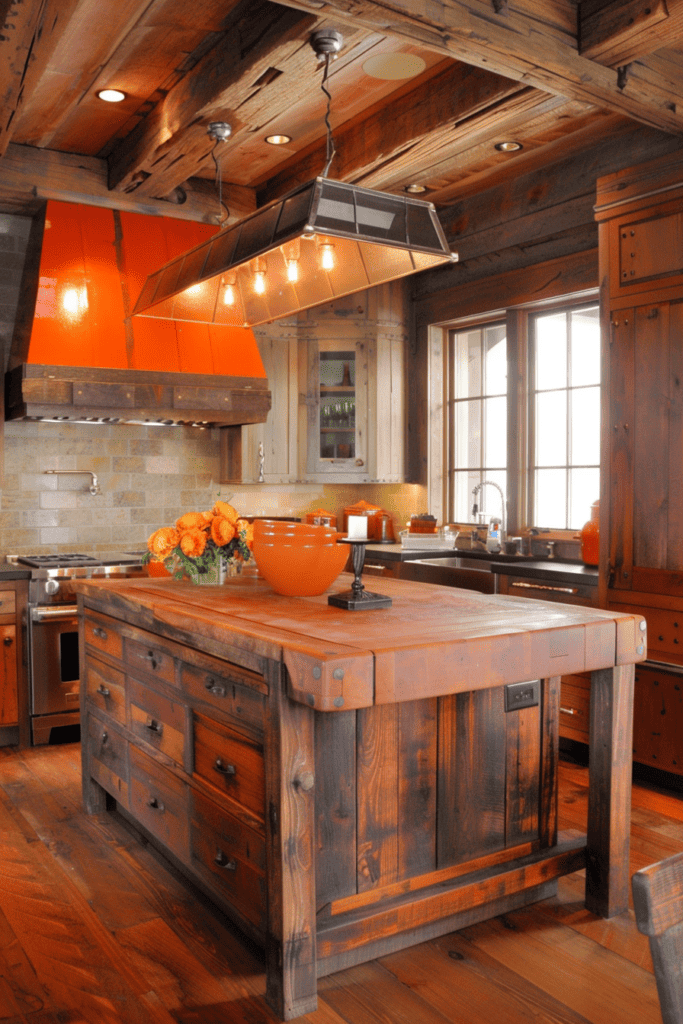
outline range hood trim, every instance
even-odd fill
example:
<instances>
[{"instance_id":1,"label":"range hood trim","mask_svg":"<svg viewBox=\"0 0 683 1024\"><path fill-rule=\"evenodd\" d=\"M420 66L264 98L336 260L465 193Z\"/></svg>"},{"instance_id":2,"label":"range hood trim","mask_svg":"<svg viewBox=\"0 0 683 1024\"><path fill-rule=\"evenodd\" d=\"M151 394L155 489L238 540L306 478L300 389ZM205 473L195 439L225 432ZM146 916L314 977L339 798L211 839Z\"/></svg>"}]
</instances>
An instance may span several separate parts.
<instances>
[{"instance_id":1,"label":"range hood trim","mask_svg":"<svg viewBox=\"0 0 683 1024\"><path fill-rule=\"evenodd\" d=\"M6 419L147 424L152 425L195 425L203 427L243 425L264 422L271 406L271 396L266 378L237 377L155 371L20 364L6 374Z\"/></svg>"}]
</instances>

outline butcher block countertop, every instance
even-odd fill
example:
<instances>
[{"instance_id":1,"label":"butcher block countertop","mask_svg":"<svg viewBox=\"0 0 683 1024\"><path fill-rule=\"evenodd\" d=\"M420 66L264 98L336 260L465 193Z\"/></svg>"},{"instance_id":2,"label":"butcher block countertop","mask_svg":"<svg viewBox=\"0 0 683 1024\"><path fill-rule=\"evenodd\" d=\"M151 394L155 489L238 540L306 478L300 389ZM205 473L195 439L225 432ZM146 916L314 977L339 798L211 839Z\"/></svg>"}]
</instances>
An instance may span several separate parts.
<instances>
[{"instance_id":1,"label":"butcher block countertop","mask_svg":"<svg viewBox=\"0 0 683 1024\"><path fill-rule=\"evenodd\" d=\"M337 711L438 696L529 679L556 676L632 664L646 658L645 622L640 616L468 591L385 577L371 587L392 598L392 608L352 612L327 605L328 593L349 589L353 577L343 573L327 593L319 597L295 598L276 595L264 580L233 578L219 588L156 578L118 581L79 580L76 586L85 598L141 627L174 637L185 634L189 644L203 640L206 650L226 644L286 663L290 678L290 697L321 711Z\"/></svg>"}]
</instances>

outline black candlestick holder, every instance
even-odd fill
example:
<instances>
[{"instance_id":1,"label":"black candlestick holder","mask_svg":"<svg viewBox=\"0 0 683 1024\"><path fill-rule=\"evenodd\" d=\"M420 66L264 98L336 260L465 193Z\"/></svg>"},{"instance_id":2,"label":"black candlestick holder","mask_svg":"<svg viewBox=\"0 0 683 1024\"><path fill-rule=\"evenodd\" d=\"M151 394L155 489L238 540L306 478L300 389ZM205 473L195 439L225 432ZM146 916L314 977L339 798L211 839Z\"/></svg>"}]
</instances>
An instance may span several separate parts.
<instances>
[{"instance_id":1,"label":"black candlestick holder","mask_svg":"<svg viewBox=\"0 0 683 1024\"><path fill-rule=\"evenodd\" d=\"M354 580L350 591L342 592L333 594L328 597L328 604L349 610L365 610L389 607L393 605L390 597L366 591L361 579L365 556L367 540L355 538L345 538L338 541L352 546L352 561L354 572Z\"/></svg>"}]
</instances>

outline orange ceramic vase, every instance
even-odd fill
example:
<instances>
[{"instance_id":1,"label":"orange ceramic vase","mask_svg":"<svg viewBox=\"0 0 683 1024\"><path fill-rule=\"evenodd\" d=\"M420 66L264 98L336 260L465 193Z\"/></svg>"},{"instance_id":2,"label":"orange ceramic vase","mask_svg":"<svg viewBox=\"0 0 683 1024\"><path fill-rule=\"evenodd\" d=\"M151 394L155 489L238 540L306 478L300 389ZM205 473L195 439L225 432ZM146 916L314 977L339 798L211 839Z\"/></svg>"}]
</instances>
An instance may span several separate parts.
<instances>
[{"instance_id":1,"label":"orange ceramic vase","mask_svg":"<svg viewBox=\"0 0 683 1024\"><path fill-rule=\"evenodd\" d=\"M599 501L595 501L591 506L591 517L589 521L585 523L581 531L581 556L585 565L597 566L599 562Z\"/></svg>"}]
</instances>

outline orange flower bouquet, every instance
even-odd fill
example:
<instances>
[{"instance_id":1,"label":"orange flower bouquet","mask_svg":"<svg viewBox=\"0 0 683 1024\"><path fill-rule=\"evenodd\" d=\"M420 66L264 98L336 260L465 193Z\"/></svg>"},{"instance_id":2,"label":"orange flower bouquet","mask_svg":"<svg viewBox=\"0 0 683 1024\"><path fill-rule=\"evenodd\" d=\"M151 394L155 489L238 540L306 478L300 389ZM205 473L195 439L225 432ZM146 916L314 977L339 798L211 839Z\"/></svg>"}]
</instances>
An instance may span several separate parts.
<instances>
[{"instance_id":1,"label":"orange flower bouquet","mask_svg":"<svg viewBox=\"0 0 683 1024\"><path fill-rule=\"evenodd\" d=\"M152 562L162 563L165 569L177 580L187 576L195 583L221 583L225 575L239 572L242 563L250 559L253 542L253 526L240 517L232 505L217 499L211 511L186 513L176 521L175 527L163 527L155 531L147 540L148 550L142 558L143 565Z\"/></svg>"}]
</instances>

